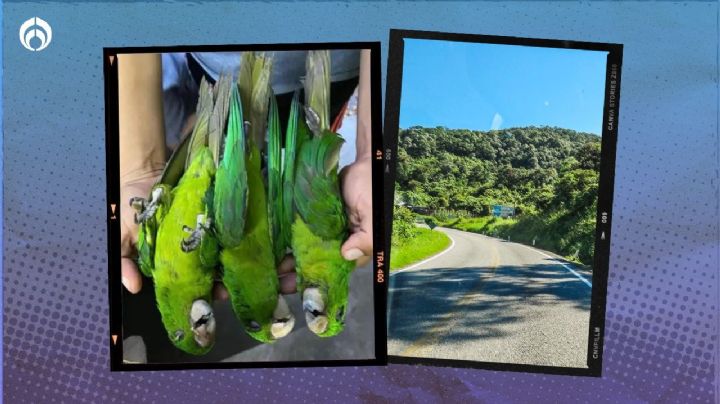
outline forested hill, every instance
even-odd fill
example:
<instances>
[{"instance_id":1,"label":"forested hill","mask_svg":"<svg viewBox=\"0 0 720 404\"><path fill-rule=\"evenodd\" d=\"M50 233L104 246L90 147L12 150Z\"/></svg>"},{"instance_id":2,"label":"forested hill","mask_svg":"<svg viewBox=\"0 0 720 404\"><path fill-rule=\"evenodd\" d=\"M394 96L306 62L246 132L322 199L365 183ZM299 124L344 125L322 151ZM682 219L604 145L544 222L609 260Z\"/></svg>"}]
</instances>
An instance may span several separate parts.
<instances>
[{"instance_id":1,"label":"forested hill","mask_svg":"<svg viewBox=\"0 0 720 404\"><path fill-rule=\"evenodd\" d=\"M400 131L398 153L397 198L405 204L462 211L475 216L487 215L492 204L514 205L520 215L532 215L556 209L563 205L564 210L586 209L576 203L595 204L600 155L600 136L554 127L530 127L488 131L476 131L459 129L411 127Z\"/></svg>"}]
</instances>

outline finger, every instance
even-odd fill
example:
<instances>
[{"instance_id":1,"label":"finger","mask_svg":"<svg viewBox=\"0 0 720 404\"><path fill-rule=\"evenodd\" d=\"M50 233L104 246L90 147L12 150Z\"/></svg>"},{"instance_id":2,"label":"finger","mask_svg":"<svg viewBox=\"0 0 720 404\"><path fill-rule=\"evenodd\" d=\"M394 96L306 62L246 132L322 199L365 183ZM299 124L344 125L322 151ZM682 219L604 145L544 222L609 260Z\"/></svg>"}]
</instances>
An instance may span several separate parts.
<instances>
[{"instance_id":1,"label":"finger","mask_svg":"<svg viewBox=\"0 0 720 404\"><path fill-rule=\"evenodd\" d=\"M279 280L280 286L280 290L282 294L294 294L297 290L297 282L296 273L293 272L286 275L280 277Z\"/></svg>"},{"instance_id":2,"label":"finger","mask_svg":"<svg viewBox=\"0 0 720 404\"><path fill-rule=\"evenodd\" d=\"M213 296L215 300L224 301L229 299L229 293L222 283L220 282L215 282L213 288Z\"/></svg>"},{"instance_id":3,"label":"finger","mask_svg":"<svg viewBox=\"0 0 720 404\"><path fill-rule=\"evenodd\" d=\"M348 172L349 172L349 167L352 165L346 165L339 171L338 176L340 184L341 189L342 189L345 181L345 178Z\"/></svg>"},{"instance_id":4,"label":"finger","mask_svg":"<svg viewBox=\"0 0 720 404\"><path fill-rule=\"evenodd\" d=\"M139 271L136 264L132 259L128 258L122 258L121 263L121 277L122 283L127 290L131 293L135 294L139 292L142 286L142 279Z\"/></svg>"},{"instance_id":5,"label":"finger","mask_svg":"<svg viewBox=\"0 0 720 404\"><path fill-rule=\"evenodd\" d=\"M135 224L135 213L123 215L122 219L125 226L124 230L125 234L129 241L129 244L134 247L137 243L138 239L138 235L140 227L139 224ZM127 211L132 208L126 208Z\"/></svg>"},{"instance_id":6,"label":"finger","mask_svg":"<svg viewBox=\"0 0 720 404\"><path fill-rule=\"evenodd\" d=\"M295 272L295 260L292 255L288 254L283 259L279 265L277 270L278 276L282 277L282 276Z\"/></svg>"},{"instance_id":7,"label":"finger","mask_svg":"<svg viewBox=\"0 0 720 404\"><path fill-rule=\"evenodd\" d=\"M346 260L353 261L363 256L370 256L372 253L373 242L372 244L372 235L364 230L360 230L350 235L350 236L341 247L341 253Z\"/></svg>"}]
</instances>

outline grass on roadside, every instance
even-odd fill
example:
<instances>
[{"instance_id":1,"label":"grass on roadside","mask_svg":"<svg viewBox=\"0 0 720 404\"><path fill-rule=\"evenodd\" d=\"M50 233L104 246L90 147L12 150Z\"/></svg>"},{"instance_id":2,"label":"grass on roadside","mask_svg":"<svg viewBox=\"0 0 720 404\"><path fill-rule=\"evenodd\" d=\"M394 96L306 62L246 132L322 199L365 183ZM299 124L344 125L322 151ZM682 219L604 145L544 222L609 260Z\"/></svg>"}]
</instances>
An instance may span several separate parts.
<instances>
[{"instance_id":1,"label":"grass on roadside","mask_svg":"<svg viewBox=\"0 0 720 404\"><path fill-rule=\"evenodd\" d=\"M503 234L517 223L517 219L507 218L500 218L488 216L483 217L454 219L442 224L444 226L460 230L494 236L499 236Z\"/></svg>"},{"instance_id":2,"label":"grass on roadside","mask_svg":"<svg viewBox=\"0 0 720 404\"><path fill-rule=\"evenodd\" d=\"M586 268L591 268L591 261L587 258L584 263L578 256L579 249L575 247L562 248L561 239L567 235L558 232L557 227L552 227L551 218L544 220L536 217L514 218L503 218L487 216L481 217L455 219L442 223L443 226L459 230L482 234L489 236L503 239L521 243L558 254L567 260Z\"/></svg>"},{"instance_id":3,"label":"grass on roadside","mask_svg":"<svg viewBox=\"0 0 720 404\"><path fill-rule=\"evenodd\" d=\"M415 237L399 245L392 244L390 270L393 271L407 266L425 259L442 251L450 245L451 241L447 235L437 230L431 230L424 228L417 228Z\"/></svg>"}]
</instances>

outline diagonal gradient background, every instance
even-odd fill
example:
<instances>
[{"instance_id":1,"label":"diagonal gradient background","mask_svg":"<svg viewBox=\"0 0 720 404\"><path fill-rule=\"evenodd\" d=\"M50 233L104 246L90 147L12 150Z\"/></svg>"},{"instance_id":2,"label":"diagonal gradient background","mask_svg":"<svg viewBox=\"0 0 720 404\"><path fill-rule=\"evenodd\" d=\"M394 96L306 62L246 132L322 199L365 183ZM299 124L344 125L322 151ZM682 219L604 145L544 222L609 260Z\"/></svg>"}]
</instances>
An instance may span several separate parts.
<instances>
[{"instance_id":1,"label":"diagonal gradient background","mask_svg":"<svg viewBox=\"0 0 720 404\"><path fill-rule=\"evenodd\" d=\"M6 402L126 402L347 401L431 400L500 402L714 402L717 398L719 224L718 201L718 3L418 2L226 2L112 3L6 2L3 6L3 327L3 396ZM101 55L103 46L344 41L383 41L383 67L386 61L389 28L399 28L619 43L625 44L619 129L603 378L587 378L460 369L392 365L383 367L109 373L103 76ZM53 26L53 43L42 52L29 52L18 43L18 28L23 21L37 15Z\"/></svg>"}]
</instances>

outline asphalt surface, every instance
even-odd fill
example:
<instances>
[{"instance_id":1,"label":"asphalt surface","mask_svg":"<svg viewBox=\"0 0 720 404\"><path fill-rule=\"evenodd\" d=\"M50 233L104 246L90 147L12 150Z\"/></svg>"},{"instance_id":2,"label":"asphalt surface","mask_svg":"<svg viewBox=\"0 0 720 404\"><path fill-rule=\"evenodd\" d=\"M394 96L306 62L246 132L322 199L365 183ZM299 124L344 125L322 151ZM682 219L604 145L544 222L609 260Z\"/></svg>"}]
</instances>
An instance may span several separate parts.
<instances>
[{"instance_id":1,"label":"asphalt surface","mask_svg":"<svg viewBox=\"0 0 720 404\"><path fill-rule=\"evenodd\" d=\"M452 249L415 267L392 275L390 283L389 308L388 354L398 356L586 368L591 292L591 287L559 263L567 265L587 281L591 283L591 274L576 267L553 254L516 243L452 229L436 228L450 236L454 242Z\"/></svg>"}]
</instances>

